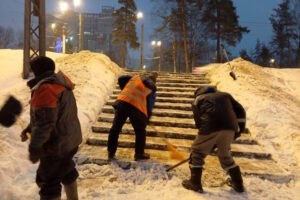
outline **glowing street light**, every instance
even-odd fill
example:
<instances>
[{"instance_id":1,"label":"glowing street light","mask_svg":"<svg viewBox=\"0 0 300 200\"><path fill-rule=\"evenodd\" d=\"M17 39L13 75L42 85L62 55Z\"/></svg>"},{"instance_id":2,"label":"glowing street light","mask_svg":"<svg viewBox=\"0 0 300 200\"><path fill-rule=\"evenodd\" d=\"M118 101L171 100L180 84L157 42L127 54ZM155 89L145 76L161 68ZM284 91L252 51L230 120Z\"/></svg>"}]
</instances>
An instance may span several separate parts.
<instances>
[{"instance_id":1,"label":"glowing street light","mask_svg":"<svg viewBox=\"0 0 300 200\"><path fill-rule=\"evenodd\" d=\"M51 27L53 30L56 28L56 24L54 23L53 24L52 22Z\"/></svg>"},{"instance_id":2,"label":"glowing street light","mask_svg":"<svg viewBox=\"0 0 300 200\"><path fill-rule=\"evenodd\" d=\"M73 0L74 7L79 7L81 4L81 0Z\"/></svg>"},{"instance_id":3,"label":"glowing street light","mask_svg":"<svg viewBox=\"0 0 300 200\"><path fill-rule=\"evenodd\" d=\"M64 1L61 1L59 5L61 12L63 12L63 13L67 11L69 6L68 7L68 3Z\"/></svg>"},{"instance_id":4,"label":"glowing street light","mask_svg":"<svg viewBox=\"0 0 300 200\"><path fill-rule=\"evenodd\" d=\"M144 23L141 23L141 39L140 54L140 68L142 71L143 67L143 54L144 38ZM137 19L142 19L143 17L143 12L138 12L137 15Z\"/></svg>"},{"instance_id":5,"label":"glowing street light","mask_svg":"<svg viewBox=\"0 0 300 200\"><path fill-rule=\"evenodd\" d=\"M156 45L159 47L162 45L161 41L158 41Z\"/></svg>"},{"instance_id":6,"label":"glowing street light","mask_svg":"<svg viewBox=\"0 0 300 200\"><path fill-rule=\"evenodd\" d=\"M151 45L154 47L152 48L159 47L160 54L158 67L158 71L162 70L161 69L161 65L162 55L162 42L161 41L157 41L153 40L151 43Z\"/></svg>"},{"instance_id":7,"label":"glowing street light","mask_svg":"<svg viewBox=\"0 0 300 200\"><path fill-rule=\"evenodd\" d=\"M137 19L139 19L143 18L143 12L138 12L137 15Z\"/></svg>"}]
</instances>

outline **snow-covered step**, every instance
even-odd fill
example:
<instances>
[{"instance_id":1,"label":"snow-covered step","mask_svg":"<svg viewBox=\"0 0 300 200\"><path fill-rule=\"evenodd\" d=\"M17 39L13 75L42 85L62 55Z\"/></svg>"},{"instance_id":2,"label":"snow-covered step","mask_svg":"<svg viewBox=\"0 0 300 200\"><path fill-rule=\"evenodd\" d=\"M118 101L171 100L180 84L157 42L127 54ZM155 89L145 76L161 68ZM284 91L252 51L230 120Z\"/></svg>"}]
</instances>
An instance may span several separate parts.
<instances>
[{"instance_id":1,"label":"snow-covered step","mask_svg":"<svg viewBox=\"0 0 300 200\"><path fill-rule=\"evenodd\" d=\"M194 98L194 93L192 92L175 92L159 91L159 89L156 93L156 96L159 97L168 97L185 98L192 98L190 99ZM110 96L113 98L114 98L118 95L119 95L121 91L119 90L114 90L113 93L114 94Z\"/></svg>"},{"instance_id":2,"label":"snow-covered step","mask_svg":"<svg viewBox=\"0 0 300 200\"><path fill-rule=\"evenodd\" d=\"M194 99L193 98L185 97L165 97L157 96L156 98L156 102L154 103L158 102L162 102L175 103L183 103L190 104L192 103ZM116 100L118 96L118 94L113 94L115 95L110 95L110 100ZM182 94L181 96L183 96Z\"/></svg>"},{"instance_id":3,"label":"snow-covered step","mask_svg":"<svg viewBox=\"0 0 300 200\"><path fill-rule=\"evenodd\" d=\"M159 86L155 85L157 86L157 91L161 91L174 92L190 92L194 93L197 88L198 87L201 86L213 86L210 84L201 84L199 85L198 83L197 87L169 87L163 86ZM116 85L115 90L119 90L120 92L120 88L119 85Z\"/></svg>"},{"instance_id":4,"label":"snow-covered step","mask_svg":"<svg viewBox=\"0 0 300 200\"><path fill-rule=\"evenodd\" d=\"M161 79L182 79L197 80L210 80L208 79L207 79L205 75L201 75L197 76L193 75L186 75L182 76L178 75L172 75L168 74L170 75L158 75L158 77L156 78ZM136 73L127 73L125 74L132 75L136 75ZM145 75L152 75L149 73L147 74L142 74Z\"/></svg>"},{"instance_id":5,"label":"snow-covered step","mask_svg":"<svg viewBox=\"0 0 300 200\"><path fill-rule=\"evenodd\" d=\"M161 126L179 127L184 128L195 128L195 123L193 119L176 118L170 117L162 117L152 116L150 119L150 125ZM98 119L99 122L113 122L114 116L113 114L105 113L101 113L100 117ZM129 123L129 119L125 122Z\"/></svg>"},{"instance_id":6,"label":"snow-covered step","mask_svg":"<svg viewBox=\"0 0 300 200\"><path fill-rule=\"evenodd\" d=\"M178 110L162 109L154 108L152 112L152 115L155 116L168 117L185 118L193 118L193 113L190 111ZM102 108L102 112L105 113L114 113L114 108L111 106L106 105Z\"/></svg>"},{"instance_id":7,"label":"snow-covered step","mask_svg":"<svg viewBox=\"0 0 300 200\"><path fill-rule=\"evenodd\" d=\"M181 139L194 140L197 134L198 134L198 129L182 128L169 127L155 126L147 126L146 130L147 134L147 136L155 137L172 138ZM92 130L94 133L103 134L108 134L112 125L109 123L102 122L96 124L92 126ZM255 140L251 138L249 134L244 133L233 143L242 144L258 144ZM125 124L122 129L122 131L120 134L136 135L135 134L134 130L131 124Z\"/></svg>"},{"instance_id":8,"label":"snow-covered step","mask_svg":"<svg viewBox=\"0 0 300 200\"><path fill-rule=\"evenodd\" d=\"M187 87L182 87L184 88L180 87L157 87L157 91L161 91L176 92L190 92L194 93L196 89L197 88ZM202 84L204 85L200 85L203 86L212 86L208 84Z\"/></svg>"},{"instance_id":9,"label":"snow-covered step","mask_svg":"<svg viewBox=\"0 0 300 200\"><path fill-rule=\"evenodd\" d=\"M254 176L270 181L277 183L288 183L295 177L290 174L284 170L278 167L276 163L272 160L260 160L245 158L238 157L234 157L235 162L240 166L243 176ZM169 152L165 151L146 149L145 152L150 153L151 159L147 161L134 161L134 148L125 148L119 147L116 153L116 160L111 163L116 164L125 169L134 168L141 163L145 165L153 163L153 162L158 163L166 167L166 168L179 162L178 160L172 159ZM88 164L92 164L105 165L110 163L107 159L107 148L102 146L92 146L86 145L82 147L75 157L76 160L79 165ZM216 182L221 185L226 179L226 175L221 168L217 156L206 156L205 163L203 173L203 177L202 184L206 187L215 187ZM189 174L188 166L188 162L173 170L179 170L179 174L184 171ZM190 157L188 152L180 152L186 158Z\"/></svg>"},{"instance_id":10,"label":"snow-covered step","mask_svg":"<svg viewBox=\"0 0 300 200\"><path fill-rule=\"evenodd\" d=\"M236 144L232 144L231 149L232 155L238 157L243 157L259 159L271 159L271 155L263 150L260 146L256 145ZM163 138L156 137L147 137L145 149L152 149L168 151L168 146ZM185 151L189 152L193 141L184 139L168 139L168 142L176 146L179 151ZM92 136L87 139L87 144L91 145L100 146L107 146L108 135L101 134L97 134ZM129 135L120 134L119 137L118 146L126 148L134 148L135 144L135 136Z\"/></svg>"},{"instance_id":11,"label":"snow-covered step","mask_svg":"<svg viewBox=\"0 0 300 200\"><path fill-rule=\"evenodd\" d=\"M155 107L153 108L166 109L171 109L180 110L191 111L192 109L191 110L191 105L190 103L170 102L159 102L159 101L158 99L155 103ZM110 105L111 107L115 101L115 99L111 99L109 100L108 100L106 105Z\"/></svg>"},{"instance_id":12,"label":"snow-covered step","mask_svg":"<svg viewBox=\"0 0 300 200\"><path fill-rule=\"evenodd\" d=\"M157 81L157 82L162 83L178 83L195 84L208 84L211 82L207 79L200 79L196 80L194 79L190 79L174 78L159 78L158 76Z\"/></svg>"},{"instance_id":13,"label":"snow-covered step","mask_svg":"<svg viewBox=\"0 0 300 200\"><path fill-rule=\"evenodd\" d=\"M174 82L176 83L168 82L157 82L156 85L158 87L184 87L193 88L197 89L200 86L209 85L206 83L201 84L197 83L182 83Z\"/></svg>"},{"instance_id":14,"label":"snow-covered step","mask_svg":"<svg viewBox=\"0 0 300 200\"><path fill-rule=\"evenodd\" d=\"M165 72L157 72L158 74L158 76L165 77L205 77L207 73L206 71L203 71L203 73L191 74L193 73L181 73ZM148 75L149 73L149 75L153 73L154 71L149 72L145 71L133 70L125 70L127 71L123 74L144 74Z\"/></svg>"}]
</instances>

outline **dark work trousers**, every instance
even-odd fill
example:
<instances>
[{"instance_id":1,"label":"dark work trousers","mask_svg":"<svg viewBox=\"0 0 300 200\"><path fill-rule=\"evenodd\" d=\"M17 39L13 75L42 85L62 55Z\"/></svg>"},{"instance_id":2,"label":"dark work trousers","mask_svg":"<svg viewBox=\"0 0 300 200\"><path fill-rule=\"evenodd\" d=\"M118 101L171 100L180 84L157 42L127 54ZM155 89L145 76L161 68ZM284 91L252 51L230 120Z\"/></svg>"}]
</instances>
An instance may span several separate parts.
<instances>
[{"instance_id":1,"label":"dark work trousers","mask_svg":"<svg viewBox=\"0 0 300 200\"><path fill-rule=\"evenodd\" d=\"M190 168L202 168L204 164L204 160L207 155L210 154L215 146L217 147L217 155L219 159L219 161L223 169L226 171L234 167L236 167L236 165L231 155L230 148L232 141L233 143L235 133L231 130L223 130L215 132L214 132L207 135L198 135L195 140L192 146L192 149L190 157Z\"/></svg>"},{"instance_id":2,"label":"dark work trousers","mask_svg":"<svg viewBox=\"0 0 300 200\"><path fill-rule=\"evenodd\" d=\"M40 199L43 200L51 199L56 197L60 197L62 188L61 184L68 185L72 183L76 180L79 175L75 167L75 163L72 159L76 152L78 148L64 155L60 156L49 156L41 158L37 172L36 181L37 184L40 188Z\"/></svg>"},{"instance_id":3,"label":"dark work trousers","mask_svg":"<svg viewBox=\"0 0 300 200\"><path fill-rule=\"evenodd\" d=\"M110 154L115 154L116 150L117 150L119 133L121 132L122 128L126 121L129 116L129 118L131 123L134 129L136 138L135 139L135 154L143 154L144 152L145 145L146 141L146 134L147 118L143 113L133 106L129 104L125 103L121 103L120 105L115 106L115 116L113 122L112 128L110 130L108 138L108 145L107 149Z\"/></svg>"}]
</instances>

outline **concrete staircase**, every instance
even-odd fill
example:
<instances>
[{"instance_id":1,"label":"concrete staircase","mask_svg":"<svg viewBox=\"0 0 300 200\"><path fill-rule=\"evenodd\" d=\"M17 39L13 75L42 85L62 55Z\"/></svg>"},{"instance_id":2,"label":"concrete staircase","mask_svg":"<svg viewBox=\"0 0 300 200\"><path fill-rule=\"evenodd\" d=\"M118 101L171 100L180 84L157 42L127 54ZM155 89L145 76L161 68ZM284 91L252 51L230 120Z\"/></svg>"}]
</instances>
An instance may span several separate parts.
<instances>
[{"instance_id":1,"label":"concrete staircase","mask_svg":"<svg viewBox=\"0 0 300 200\"><path fill-rule=\"evenodd\" d=\"M205 77L205 73L201 74L187 74L165 73L159 73L157 81L157 97L154 110L153 115L147 128L146 152L150 153L151 160L166 165L172 165L180 161L171 158L168 151L168 147L164 138L167 138L168 142L176 146L178 151L188 159L191 145L197 134L197 129L195 128L191 106L195 89L201 85L209 85L210 81ZM240 166L244 175L251 175L277 182L289 182L292 176L278 166L269 153L265 150L246 132L232 144L232 153L235 160ZM82 146L78 156L81 157L79 164L95 163L100 165L107 164L107 143L108 135L114 116L114 112L112 105L120 92L118 84L106 104L103 108L96 123L91 128L91 133L87 139L86 144ZM119 144L116 156L121 167L128 168L134 166L139 162L133 162L135 139L134 131L128 120L121 131L119 138ZM206 161L205 170L206 176L213 175L214 179L221 178L224 174L221 169L217 158L212 151L212 155L207 157ZM139 73L139 71L125 71L133 74Z\"/></svg>"}]
</instances>

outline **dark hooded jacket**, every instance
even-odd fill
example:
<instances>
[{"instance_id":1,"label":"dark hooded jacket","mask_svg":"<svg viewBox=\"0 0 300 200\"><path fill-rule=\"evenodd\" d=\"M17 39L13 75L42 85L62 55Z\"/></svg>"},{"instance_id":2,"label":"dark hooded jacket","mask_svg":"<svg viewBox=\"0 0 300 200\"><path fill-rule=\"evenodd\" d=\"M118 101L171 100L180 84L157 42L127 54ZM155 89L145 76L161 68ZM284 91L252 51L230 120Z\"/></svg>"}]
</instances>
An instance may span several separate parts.
<instances>
[{"instance_id":1,"label":"dark hooded jacket","mask_svg":"<svg viewBox=\"0 0 300 200\"><path fill-rule=\"evenodd\" d=\"M77 148L82 141L82 136L80 124L77 114L77 107L75 98L73 93L74 85L61 71L56 74L51 71L48 71L42 75L28 82L28 86L32 89L30 113L31 119L30 123L31 135L31 139L29 147L29 152L39 157L46 156L50 156L63 155Z\"/></svg>"},{"instance_id":2,"label":"dark hooded jacket","mask_svg":"<svg viewBox=\"0 0 300 200\"><path fill-rule=\"evenodd\" d=\"M213 132L224 130L231 130L235 131L235 138L239 137L241 133L245 129L246 117L246 113L242 105L237 102L229 93L217 91L215 87L199 87L195 92L195 99L192 105L192 109L194 114L194 118L196 126L199 130L199 134L203 135L207 135Z\"/></svg>"}]
</instances>

